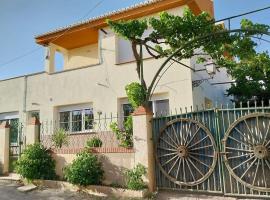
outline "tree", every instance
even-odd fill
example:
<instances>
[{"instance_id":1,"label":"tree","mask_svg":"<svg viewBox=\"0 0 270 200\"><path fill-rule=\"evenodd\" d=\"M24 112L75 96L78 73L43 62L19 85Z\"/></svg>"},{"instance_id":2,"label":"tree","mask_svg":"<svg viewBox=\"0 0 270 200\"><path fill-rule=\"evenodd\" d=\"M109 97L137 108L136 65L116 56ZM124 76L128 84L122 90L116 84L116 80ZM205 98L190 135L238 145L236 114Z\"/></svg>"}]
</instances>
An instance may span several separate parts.
<instances>
[{"instance_id":1,"label":"tree","mask_svg":"<svg viewBox=\"0 0 270 200\"><path fill-rule=\"evenodd\" d=\"M183 16L174 16L163 11L158 18L151 17L147 20L143 20L115 21L108 20L107 22L115 33L124 38L131 41L133 53L137 64L137 73L140 80L141 86L145 92L143 105L147 106L155 87L159 80L160 75L169 61L172 60L180 64L184 65L180 60L191 58L196 56L198 62L202 63L207 61L205 55L210 56L213 61L218 65L222 67L226 67L231 74L235 77L235 69L243 66L243 60L254 57L256 54L255 48L257 44L252 39L253 37L260 38L264 34L269 35L269 26L262 24L253 23L248 20L242 20L240 29L231 30L225 30L222 24L217 25L214 20L207 13L203 12L196 16L189 9L185 9ZM157 71L150 84L146 85L143 74L143 69L142 46L146 49L150 55L157 59L164 57L168 57ZM147 37L142 37L149 25L154 29ZM149 44L151 41L155 46ZM140 47L138 51L138 46Z\"/></svg>"}]
</instances>

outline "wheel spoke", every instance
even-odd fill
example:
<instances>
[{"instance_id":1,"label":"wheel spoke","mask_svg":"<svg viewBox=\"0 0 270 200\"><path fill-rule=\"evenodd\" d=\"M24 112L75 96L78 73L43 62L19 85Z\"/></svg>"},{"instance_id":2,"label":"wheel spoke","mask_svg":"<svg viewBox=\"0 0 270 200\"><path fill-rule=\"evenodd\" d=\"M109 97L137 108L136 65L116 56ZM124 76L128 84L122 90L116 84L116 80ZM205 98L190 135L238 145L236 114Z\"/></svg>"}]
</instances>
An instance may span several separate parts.
<instances>
[{"instance_id":1,"label":"wheel spoke","mask_svg":"<svg viewBox=\"0 0 270 200\"><path fill-rule=\"evenodd\" d=\"M242 173L241 180L253 165L256 161L257 159L256 157L255 159L249 166L243 174Z\"/></svg>"},{"instance_id":2,"label":"wheel spoke","mask_svg":"<svg viewBox=\"0 0 270 200\"><path fill-rule=\"evenodd\" d=\"M177 162L180 158L179 156L175 161L172 166L168 172L169 175L172 169L173 169Z\"/></svg>"},{"instance_id":3,"label":"wheel spoke","mask_svg":"<svg viewBox=\"0 0 270 200\"><path fill-rule=\"evenodd\" d=\"M175 136L179 146L180 143L181 144L178 138L177 133L173 124L170 126L172 126L173 132Z\"/></svg>"},{"instance_id":4,"label":"wheel spoke","mask_svg":"<svg viewBox=\"0 0 270 200\"><path fill-rule=\"evenodd\" d=\"M255 182L257 175L260 161L258 158L258 161L255 173L252 184L253 186L255 183Z\"/></svg>"},{"instance_id":5,"label":"wheel spoke","mask_svg":"<svg viewBox=\"0 0 270 200\"><path fill-rule=\"evenodd\" d=\"M177 149L177 146L175 146L167 141L161 137L160 139L170 146Z\"/></svg>"},{"instance_id":6,"label":"wheel spoke","mask_svg":"<svg viewBox=\"0 0 270 200\"><path fill-rule=\"evenodd\" d=\"M158 149L169 151L171 151L176 152L177 150L176 149L172 149L168 148L158 147Z\"/></svg>"},{"instance_id":7,"label":"wheel spoke","mask_svg":"<svg viewBox=\"0 0 270 200\"><path fill-rule=\"evenodd\" d=\"M172 139L168 131L166 129L165 132L167 135L177 147L179 145L174 141L173 137Z\"/></svg>"},{"instance_id":8,"label":"wheel spoke","mask_svg":"<svg viewBox=\"0 0 270 200\"><path fill-rule=\"evenodd\" d=\"M203 178L204 175L196 166L189 157L188 159L187 157L187 159L192 165L200 174Z\"/></svg>"},{"instance_id":9,"label":"wheel spoke","mask_svg":"<svg viewBox=\"0 0 270 200\"><path fill-rule=\"evenodd\" d=\"M265 144L269 131L270 125L270 121L269 121L267 130L265 136L264 135L263 146ZM266 146L267 146L267 145L266 144Z\"/></svg>"},{"instance_id":10,"label":"wheel spoke","mask_svg":"<svg viewBox=\"0 0 270 200\"><path fill-rule=\"evenodd\" d=\"M243 138L244 139L248 140L246 142L251 145L253 145L251 141L248 141L250 140L246 137L248 136L243 135L245 134L241 132L238 128L234 127L234 128ZM247 133L246 135L248 135Z\"/></svg>"},{"instance_id":11,"label":"wheel spoke","mask_svg":"<svg viewBox=\"0 0 270 200\"><path fill-rule=\"evenodd\" d=\"M186 136L184 142L185 145L188 139L189 134L191 131L191 121L190 121L187 128L186 129ZM189 130L189 131L188 132L188 130Z\"/></svg>"},{"instance_id":12,"label":"wheel spoke","mask_svg":"<svg viewBox=\"0 0 270 200\"><path fill-rule=\"evenodd\" d=\"M190 157L198 162L203 165L210 169L210 166L209 166L201 161L195 157L191 155L190 156Z\"/></svg>"},{"instance_id":13,"label":"wheel spoke","mask_svg":"<svg viewBox=\"0 0 270 200\"><path fill-rule=\"evenodd\" d=\"M229 157L227 158L228 160L233 159L244 157L246 156L246 157L254 154L252 153L248 153L250 154L244 154L236 156Z\"/></svg>"},{"instance_id":14,"label":"wheel spoke","mask_svg":"<svg viewBox=\"0 0 270 200\"><path fill-rule=\"evenodd\" d=\"M244 121L249 133L250 133L250 135L253 139L256 144L257 142L250 129L248 125L246 120L244 118Z\"/></svg>"},{"instance_id":15,"label":"wheel spoke","mask_svg":"<svg viewBox=\"0 0 270 200\"><path fill-rule=\"evenodd\" d=\"M256 156L254 154L253 156L246 160L247 161L242 162L238 165L233 168L233 170L234 170L246 163L251 160Z\"/></svg>"},{"instance_id":16,"label":"wheel spoke","mask_svg":"<svg viewBox=\"0 0 270 200\"><path fill-rule=\"evenodd\" d=\"M253 147L249 145L240 141L235 138L231 136L229 136L227 137L245 146L251 147Z\"/></svg>"},{"instance_id":17,"label":"wheel spoke","mask_svg":"<svg viewBox=\"0 0 270 200\"><path fill-rule=\"evenodd\" d=\"M204 146L191 149L189 150L192 151L202 149L213 147L212 143L211 145Z\"/></svg>"},{"instance_id":18,"label":"wheel spoke","mask_svg":"<svg viewBox=\"0 0 270 200\"><path fill-rule=\"evenodd\" d=\"M269 160L265 160L266 163L270 171L270 165L268 161Z\"/></svg>"},{"instance_id":19,"label":"wheel spoke","mask_svg":"<svg viewBox=\"0 0 270 200\"><path fill-rule=\"evenodd\" d=\"M176 176L176 180L177 180L179 173L182 160L182 158L180 158L177 172Z\"/></svg>"},{"instance_id":20,"label":"wheel spoke","mask_svg":"<svg viewBox=\"0 0 270 200\"><path fill-rule=\"evenodd\" d=\"M254 152L252 150L242 149L235 148L231 147L226 147L226 149L235 150L236 151L249 152Z\"/></svg>"},{"instance_id":21,"label":"wheel spoke","mask_svg":"<svg viewBox=\"0 0 270 200\"><path fill-rule=\"evenodd\" d=\"M184 145L187 146L190 144L190 143L194 138L201 128L199 127L196 131L192 136L190 140Z\"/></svg>"},{"instance_id":22,"label":"wheel spoke","mask_svg":"<svg viewBox=\"0 0 270 200\"><path fill-rule=\"evenodd\" d=\"M199 153L189 152L190 153L188 154L201 156L213 158L215 157L212 155L201 154Z\"/></svg>"},{"instance_id":23,"label":"wheel spoke","mask_svg":"<svg viewBox=\"0 0 270 200\"><path fill-rule=\"evenodd\" d=\"M177 152L172 152L174 153L170 153L164 154L160 156L158 156L159 158L173 155L177 154Z\"/></svg>"},{"instance_id":24,"label":"wheel spoke","mask_svg":"<svg viewBox=\"0 0 270 200\"><path fill-rule=\"evenodd\" d=\"M264 161L265 160L261 159L262 169L263 179L265 184L264 184L267 189L267 184L266 179L264 165L265 167L264 162Z\"/></svg>"},{"instance_id":25,"label":"wheel spoke","mask_svg":"<svg viewBox=\"0 0 270 200\"><path fill-rule=\"evenodd\" d=\"M194 182L196 180L194 175L190 167L188 160L183 160L186 161L187 165L193 179Z\"/></svg>"},{"instance_id":26,"label":"wheel spoke","mask_svg":"<svg viewBox=\"0 0 270 200\"><path fill-rule=\"evenodd\" d=\"M175 156L169 159L169 160L162 164L162 166L164 166L169 163L177 157L179 156L177 155L175 155Z\"/></svg>"},{"instance_id":27,"label":"wheel spoke","mask_svg":"<svg viewBox=\"0 0 270 200\"><path fill-rule=\"evenodd\" d=\"M206 136L195 143L189 146L189 148L190 148L198 144L210 136L208 135L206 135Z\"/></svg>"}]
</instances>

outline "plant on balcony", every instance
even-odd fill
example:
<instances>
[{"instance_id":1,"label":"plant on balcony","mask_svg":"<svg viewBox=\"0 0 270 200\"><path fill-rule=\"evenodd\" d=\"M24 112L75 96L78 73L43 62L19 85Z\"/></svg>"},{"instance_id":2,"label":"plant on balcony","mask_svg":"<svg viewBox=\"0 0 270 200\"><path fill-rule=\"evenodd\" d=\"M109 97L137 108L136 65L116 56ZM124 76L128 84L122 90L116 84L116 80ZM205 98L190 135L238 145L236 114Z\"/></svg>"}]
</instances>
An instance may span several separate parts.
<instances>
[{"instance_id":1,"label":"plant on balcony","mask_svg":"<svg viewBox=\"0 0 270 200\"><path fill-rule=\"evenodd\" d=\"M66 131L64 129L60 128L55 131L54 132L52 136L52 147L58 148L62 148L64 146L68 146L69 144L69 140L68 135Z\"/></svg>"},{"instance_id":2,"label":"plant on balcony","mask_svg":"<svg viewBox=\"0 0 270 200\"><path fill-rule=\"evenodd\" d=\"M56 178L55 166L55 162L52 157L50 153L40 144L34 144L32 145L28 145L26 149L23 152L21 156L17 161L15 171L28 180L41 179L48 180L52 180Z\"/></svg>"},{"instance_id":3,"label":"plant on balcony","mask_svg":"<svg viewBox=\"0 0 270 200\"><path fill-rule=\"evenodd\" d=\"M77 155L76 159L72 162L72 164L65 168L64 171L64 176L67 180L69 182L75 184L84 186L91 185L97 185L102 183L104 172L102 168L102 163L99 161L97 156L90 153L86 151L83 152L78 154Z\"/></svg>"},{"instance_id":4,"label":"plant on balcony","mask_svg":"<svg viewBox=\"0 0 270 200\"><path fill-rule=\"evenodd\" d=\"M87 148L97 147L101 147L103 143L101 139L97 137L94 137L90 139L85 143L87 144Z\"/></svg>"},{"instance_id":5,"label":"plant on balcony","mask_svg":"<svg viewBox=\"0 0 270 200\"><path fill-rule=\"evenodd\" d=\"M124 125L123 129L121 129L118 127L118 123L116 122L111 123L110 126L111 130L115 133L117 138L120 143L119 145L126 148L134 146L133 145L133 129L132 116L128 116L126 119L125 123L124 121Z\"/></svg>"}]
</instances>

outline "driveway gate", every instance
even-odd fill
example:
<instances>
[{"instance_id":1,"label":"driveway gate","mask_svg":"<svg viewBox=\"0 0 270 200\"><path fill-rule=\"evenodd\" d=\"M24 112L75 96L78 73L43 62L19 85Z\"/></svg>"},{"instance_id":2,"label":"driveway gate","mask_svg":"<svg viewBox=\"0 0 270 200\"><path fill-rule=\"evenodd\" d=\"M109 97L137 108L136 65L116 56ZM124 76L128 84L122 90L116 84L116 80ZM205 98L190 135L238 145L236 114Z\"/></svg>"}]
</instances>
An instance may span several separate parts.
<instances>
[{"instance_id":1,"label":"driveway gate","mask_svg":"<svg viewBox=\"0 0 270 200\"><path fill-rule=\"evenodd\" d=\"M232 196L269 197L270 191L270 107L265 107L231 108L227 107L199 111L195 111L163 117L158 117L153 119L153 134L155 147L156 167L156 181L158 189L168 189L197 192L222 194Z\"/></svg>"}]
</instances>

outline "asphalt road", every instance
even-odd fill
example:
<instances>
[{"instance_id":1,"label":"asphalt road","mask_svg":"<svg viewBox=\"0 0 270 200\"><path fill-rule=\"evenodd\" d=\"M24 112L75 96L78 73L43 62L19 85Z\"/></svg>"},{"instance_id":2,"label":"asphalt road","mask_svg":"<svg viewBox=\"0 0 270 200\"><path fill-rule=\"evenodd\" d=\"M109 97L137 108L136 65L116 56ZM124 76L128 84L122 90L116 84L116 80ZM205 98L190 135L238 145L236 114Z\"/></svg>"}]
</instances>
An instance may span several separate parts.
<instances>
[{"instance_id":1,"label":"asphalt road","mask_svg":"<svg viewBox=\"0 0 270 200\"><path fill-rule=\"evenodd\" d=\"M103 198L95 197L80 193L76 192L72 192L60 190L48 189L44 189L40 190L38 189L34 191L26 193L21 192L17 190L18 184L12 183L13 184L5 183L0 183L0 200L101 200L105 199L112 200L116 198Z\"/></svg>"}]
</instances>

